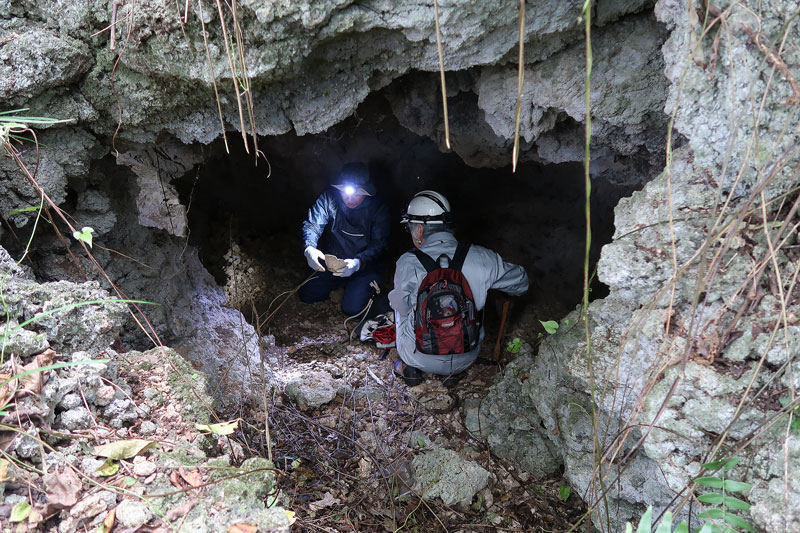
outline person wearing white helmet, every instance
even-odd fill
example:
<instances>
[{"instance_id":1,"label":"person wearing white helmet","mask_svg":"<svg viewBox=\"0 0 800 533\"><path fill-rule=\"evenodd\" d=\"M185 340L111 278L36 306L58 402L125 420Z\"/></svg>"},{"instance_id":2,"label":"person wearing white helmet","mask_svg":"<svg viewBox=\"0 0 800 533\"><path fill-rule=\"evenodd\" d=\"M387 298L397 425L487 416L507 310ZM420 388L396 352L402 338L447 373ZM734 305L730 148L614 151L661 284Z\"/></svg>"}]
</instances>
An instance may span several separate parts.
<instances>
[{"instance_id":1,"label":"person wearing white helmet","mask_svg":"<svg viewBox=\"0 0 800 533\"><path fill-rule=\"evenodd\" d=\"M367 166L358 162L344 165L331 186L319 196L309 211L308 218L303 224L304 255L310 268L319 273L297 291L302 302L311 303L327 299L332 290L344 285L345 290L341 305L342 311L348 316L356 315L362 310L372 294L371 283L381 284L382 257L386 250L389 233L389 214L385 203L375 196L376 189L371 180ZM339 268L324 267L322 263L326 253L343 260Z\"/></svg>"},{"instance_id":2,"label":"person wearing white helmet","mask_svg":"<svg viewBox=\"0 0 800 533\"><path fill-rule=\"evenodd\" d=\"M410 234L414 248L400 257L396 264L393 289L389 294L390 304L395 313L396 348L404 366L401 372L395 367L408 386L414 386L424 382L424 373L437 374L448 388L454 386L464 371L477 359L484 334L482 316L488 290L496 289L513 296L521 295L528 291L529 282L524 268L504 261L500 255L484 247L457 242L453 232L450 204L443 194L425 189L413 197L402 220Z\"/></svg>"}]
</instances>

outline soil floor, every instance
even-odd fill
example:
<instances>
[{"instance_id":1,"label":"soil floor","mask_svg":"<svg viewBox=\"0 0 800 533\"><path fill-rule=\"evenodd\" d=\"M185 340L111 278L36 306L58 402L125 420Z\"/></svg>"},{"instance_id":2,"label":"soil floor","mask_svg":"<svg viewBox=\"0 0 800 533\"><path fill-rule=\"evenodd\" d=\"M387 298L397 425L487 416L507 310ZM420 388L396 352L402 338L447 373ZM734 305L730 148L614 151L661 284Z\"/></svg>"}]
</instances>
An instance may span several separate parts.
<instances>
[{"instance_id":1,"label":"soil floor","mask_svg":"<svg viewBox=\"0 0 800 533\"><path fill-rule=\"evenodd\" d=\"M498 325L488 329L480 360L468 370L456 387L447 390L437 378L429 375L420 386L408 387L391 369L398 356L395 350L386 351L356 339L350 342L335 290L331 300L308 305L292 295L272 303L281 307L267 323L259 324L263 334L274 334L276 342L269 359L281 361L274 370L281 380L315 371L327 372L345 383L334 401L314 410L300 411L291 401L274 391L271 397L269 422L273 445L268 452L260 435L243 436L242 444L253 452L270 453L285 475L280 477L280 488L288 497L287 507L297 513L296 531L351 531L466 532L479 531L566 531L582 517L586 508L577 494L569 494L560 474L539 480L492 454L485 442L474 439L464 427L464 401L483 398L502 365L490 364ZM433 445L453 450L491 472L488 487L477 495L469 507L446 506L439 498L427 499L413 489L411 459ZM248 412L230 414L263 420L263 406L255 406ZM516 334L511 328L502 342ZM502 357L512 357L505 349Z\"/></svg>"}]
</instances>

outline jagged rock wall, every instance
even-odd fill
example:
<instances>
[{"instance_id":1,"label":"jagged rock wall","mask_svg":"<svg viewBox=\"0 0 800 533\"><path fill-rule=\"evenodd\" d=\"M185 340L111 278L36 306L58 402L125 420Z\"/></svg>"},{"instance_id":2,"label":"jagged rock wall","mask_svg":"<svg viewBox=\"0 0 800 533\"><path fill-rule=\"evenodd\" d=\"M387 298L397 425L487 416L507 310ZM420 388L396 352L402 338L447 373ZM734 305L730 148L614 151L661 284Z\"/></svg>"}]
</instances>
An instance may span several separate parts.
<instances>
[{"instance_id":1,"label":"jagged rock wall","mask_svg":"<svg viewBox=\"0 0 800 533\"><path fill-rule=\"evenodd\" d=\"M28 106L34 114L72 118L95 135L116 135L117 141L152 142L165 131L185 142L210 142L221 134L213 79L217 84L226 129L240 129L240 118L220 19L214 3L192 4L186 24L175 3L164 0L139 4L125 3L116 10L104 2L74 2L69 7L34 1L0 5L0 98L10 106ZM352 114L367 95L414 71L435 72L439 65L431 3L411 1L393 7L383 2L332 1L271 3L239 2L237 14L254 105L253 116L256 129L261 135L280 134L293 129L299 134L321 132ZM471 165L507 166L513 129L518 7L507 2L446 2L440 2L440 20L445 67L449 72L474 72L449 88L452 97L464 92L481 95L479 105L454 106L452 120L465 126L453 130L455 148ZM579 56L581 29L577 22L583 2L536 0L526 6L526 61L529 67L522 129L529 147L537 134L547 131L568 116L580 122L581 73ZM664 96L660 89L637 95L624 95L618 90L634 86L630 79L646 69L649 77L660 77L660 60L624 64L608 46L636 50L641 59L650 58L662 39L651 12L652 0L601 2L597 20L604 27L598 63L598 79L607 78L608 90L596 96L617 119L601 112L598 137L606 126L617 143L645 147L643 109L658 111L649 103ZM432 113L423 133L443 141L436 74L431 74L418 85L427 98L402 104L413 114ZM550 161L565 160L545 147L525 156ZM618 19L642 11L651 13L642 24L635 18L619 27ZM111 50L108 26L115 12L116 46ZM231 39L234 30L232 17L227 13L225 27ZM491 126L476 136L474 124ZM656 89L664 81L656 79L645 84ZM660 115L654 114L647 126L657 125ZM499 64L484 75L481 68ZM406 111L404 122L414 125Z\"/></svg>"},{"instance_id":2,"label":"jagged rock wall","mask_svg":"<svg viewBox=\"0 0 800 533\"><path fill-rule=\"evenodd\" d=\"M648 504L660 512L687 495L687 487L705 462L737 455L745 460L727 475L754 484L746 495L754 507L743 517L764 531L784 532L800 530L800 439L790 427L788 413L796 408L799 303L796 284L800 261L793 248L797 233L797 216L786 218L797 205L798 133L795 126L800 102L785 74L799 71L800 57L795 46L800 35L795 24L783 24L797 13L796 3L720 2L725 17L703 37L701 19L690 2L661 0L654 11L672 32L663 49L670 96L665 112L675 114L675 128L688 139L688 145L674 152L666 171L616 208L614 241L603 249L597 276L610 287L610 296L590 304L591 358L577 310L566 318L555 336L544 341L535 357L529 353L513 362L485 401L471 408L467 420L470 430L485 435L496 454L516 459L533 473L549 472L563 463L567 480L601 510L594 517L595 523L605 522L594 453L601 454L611 532L641 515ZM754 37L761 30L759 40L788 66L782 73L760 48ZM599 432L592 431L592 412L596 416Z\"/></svg>"},{"instance_id":3,"label":"jagged rock wall","mask_svg":"<svg viewBox=\"0 0 800 533\"><path fill-rule=\"evenodd\" d=\"M615 182L634 181L642 182L647 177L613 163L636 155L650 164L663 163L663 148L667 119L663 112L667 87L661 49L667 33L650 12L626 18L614 24L597 28L593 43L594 57L592 100L594 145L592 149L593 174ZM585 106L583 94L585 75L584 43L573 35L571 39L549 54L544 61L528 59L524 75L520 127L522 160L562 163L583 160L584 147L582 141ZM509 164L509 149L513 145L518 71L516 64L501 64L449 75L447 81L453 150L470 165L499 167ZM444 144L438 77L434 74L421 73L404 78L387 92L394 111L404 126L417 133L435 139L443 148ZM526 43L527 55L539 58L541 42Z\"/></svg>"}]
</instances>

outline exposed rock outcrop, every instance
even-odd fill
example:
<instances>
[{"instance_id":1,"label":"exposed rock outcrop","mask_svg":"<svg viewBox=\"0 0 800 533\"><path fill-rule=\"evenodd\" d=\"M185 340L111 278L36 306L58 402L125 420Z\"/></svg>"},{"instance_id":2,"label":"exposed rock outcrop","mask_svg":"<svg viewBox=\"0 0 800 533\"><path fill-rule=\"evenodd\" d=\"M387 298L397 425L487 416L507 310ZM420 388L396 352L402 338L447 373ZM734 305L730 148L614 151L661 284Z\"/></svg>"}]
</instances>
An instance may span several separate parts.
<instances>
[{"instance_id":1,"label":"exposed rock outcrop","mask_svg":"<svg viewBox=\"0 0 800 533\"><path fill-rule=\"evenodd\" d=\"M240 522L271 531L289 531L290 517L278 504L273 464L264 458L250 458L237 467L231 463L242 459L241 451L198 433L193 424L212 422L215 386L172 349L161 347L144 352L119 353L111 347L124 324L125 304L115 301L93 281L79 284L65 281L38 283L0 247L0 292L3 302L0 372L4 425L0 431L1 465L0 496L5 495L2 518L6 522L12 504L29 500L16 494L18 485L24 482L33 510L22 518L23 529L45 530L45 518L57 517L46 529L65 532L96 528L106 520L114 521L130 529L153 521L157 526L181 517L194 531L218 532ZM127 438L149 436L164 447L143 455L116 457L128 460L124 492L106 484L117 471L101 471L108 463L91 452L94 443L124 446ZM91 483L103 485L101 493L82 491L79 475ZM174 490L178 472L191 482L192 491ZM192 503L192 499L205 497L194 490L204 491L217 504L213 507ZM41 475L38 469L21 469L8 459L38 465L50 475ZM203 476L207 477L208 489L200 488ZM26 370L36 370L29 376L19 375ZM111 467L120 468L119 462L109 461ZM54 363L65 367L47 370Z\"/></svg>"},{"instance_id":2,"label":"exposed rock outcrop","mask_svg":"<svg viewBox=\"0 0 800 533\"><path fill-rule=\"evenodd\" d=\"M166 131L185 143L213 141L222 131L215 95L217 91L226 128L254 128L263 136L295 131L300 134L321 132L352 114L367 95L414 71L435 72L439 67L433 12L429 3L410 2L391 7L379 2L363 3L344 0L331 1L269 4L239 2L237 14L249 82L242 80L242 68L229 64L220 16L213 1L201 9L191 3L187 22L173 3L164 1L118 7L81 2L59 11L35 2L9 6L0 22L0 55L8 73L0 90L0 97L10 105L30 107L34 114L74 119L96 135L114 135L117 141L151 142ZM517 6L502 2L441 3L440 24L446 70L465 73L474 68L472 87L451 85L454 149L475 166L506 166L509 158L516 87ZM602 90L596 137L609 137L607 145L619 145L626 152L656 149L642 135L663 137L660 115L642 116L643 103L664 98L661 89L625 94L619 88L634 89L633 76L652 90L662 84L660 60L647 61L662 39L651 15L618 24L619 19L650 8L652 0L605 2L598 10L601 35L596 62L598 79L608 79L610 92ZM553 2L541 0L526 8L527 73L522 130L528 144L568 115L580 120L582 73L581 29L578 20L583 1ZM397 104L406 110L400 118L417 132L407 113L431 113L424 133L442 142L438 75L422 76L409 95L422 91L426 97ZM246 111L240 119L235 84L249 85L253 103L252 121ZM544 147L523 157L554 161L560 157ZM472 97L460 105L459 91L481 95L478 108ZM232 38L235 23L227 12L224 29ZM112 17L116 23L113 50L108 27ZM640 60L626 61L632 49ZM548 73L559 73L556 84ZM483 72L487 65L500 65Z\"/></svg>"},{"instance_id":3,"label":"exposed rock outcrop","mask_svg":"<svg viewBox=\"0 0 800 533\"><path fill-rule=\"evenodd\" d=\"M753 40L753 11L737 5L725 13L725 24L734 31L721 36L719 56L711 59L713 35L701 40L702 25L683 2L660 1L655 11L673 32L664 48L666 71L671 82L668 112L676 112L675 127L688 138L688 147L673 152L668 170L616 208L614 241L603 249L597 276L611 288L610 296L589 305L590 356L578 311L569 315L556 335L544 342L535 358L519 358L483 404L471 414L486 435L498 431L512 441L529 440L531 449L556 448L571 483L601 507L594 520L605 520L594 456L601 459L612 531L639 516L648 504L660 511L687 495L687 488L707 461L738 455L747 460L728 475L754 484L747 495L753 506L748 519L766 531L793 531L800 528L797 448L797 435L787 429L797 378L798 303L790 294L798 274L797 255L788 247L797 230L794 219L785 219L796 199L797 135L791 85L774 69ZM771 32L771 42L798 38L797 28L780 26L788 13L786 5L759 10L761 28ZM489 445L504 457L520 456L519 450L502 446L496 435ZM792 71L800 57L789 51L782 56ZM531 422L523 427L508 425L506 418L524 417ZM550 464L540 460L525 467L537 472ZM507 402L508 390L518 391L518 403Z\"/></svg>"}]
</instances>

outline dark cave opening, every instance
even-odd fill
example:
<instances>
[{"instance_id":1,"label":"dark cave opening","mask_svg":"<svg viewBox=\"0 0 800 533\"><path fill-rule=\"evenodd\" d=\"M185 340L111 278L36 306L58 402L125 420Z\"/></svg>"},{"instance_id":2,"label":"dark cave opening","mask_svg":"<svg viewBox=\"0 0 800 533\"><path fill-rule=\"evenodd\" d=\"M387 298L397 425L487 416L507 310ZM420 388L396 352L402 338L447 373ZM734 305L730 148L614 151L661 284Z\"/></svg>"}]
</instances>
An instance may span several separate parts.
<instances>
[{"instance_id":1,"label":"dark cave opening","mask_svg":"<svg viewBox=\"0 0 800 533\"><path fill-rule=\"evenodd\" d=\"M246 153L241 142L229 142L231 153L227 154L221 139L206 147L204 162L177 182L182 204L189 205L189 243L198 246L202 262L222 286L230 281L231 246L235 241L238 252L261 264L278 264L292 273L281 291L301 282L310 272L303 256L301 226L310 206L347 161L366 162L379 193L389 206L393 223L382 283L384 289L391 289L395 260L412 245L399 221L412 195L423 189L435 189L449 198L454 214L457 238L496 250L507 261L525 266L532 286L516 308L516 316L523 312L531 319L525 322L539 327L537 320L558 320L581 302L585 230L583 165L576 163L549 164L521 163L514 174L509 166L497 169L468 167L455 153L442 153L432 140L416 135L400 125L381 96L370 97L354 115L322 134L298 136L293 133L259 138L259 147L270 163ZM633 186L592 180L592 246L590 272L594 269L602 245L610 241L613 231L613 209L620 198L633 192ZM280 291L252 288L249 295L261 309ZM594 278L591 293L593 299L607 295L607 288ZM249 315L250 303L231 303ZM493 312L490 298L487 311Z\"/></svg>"}]
</instances>

